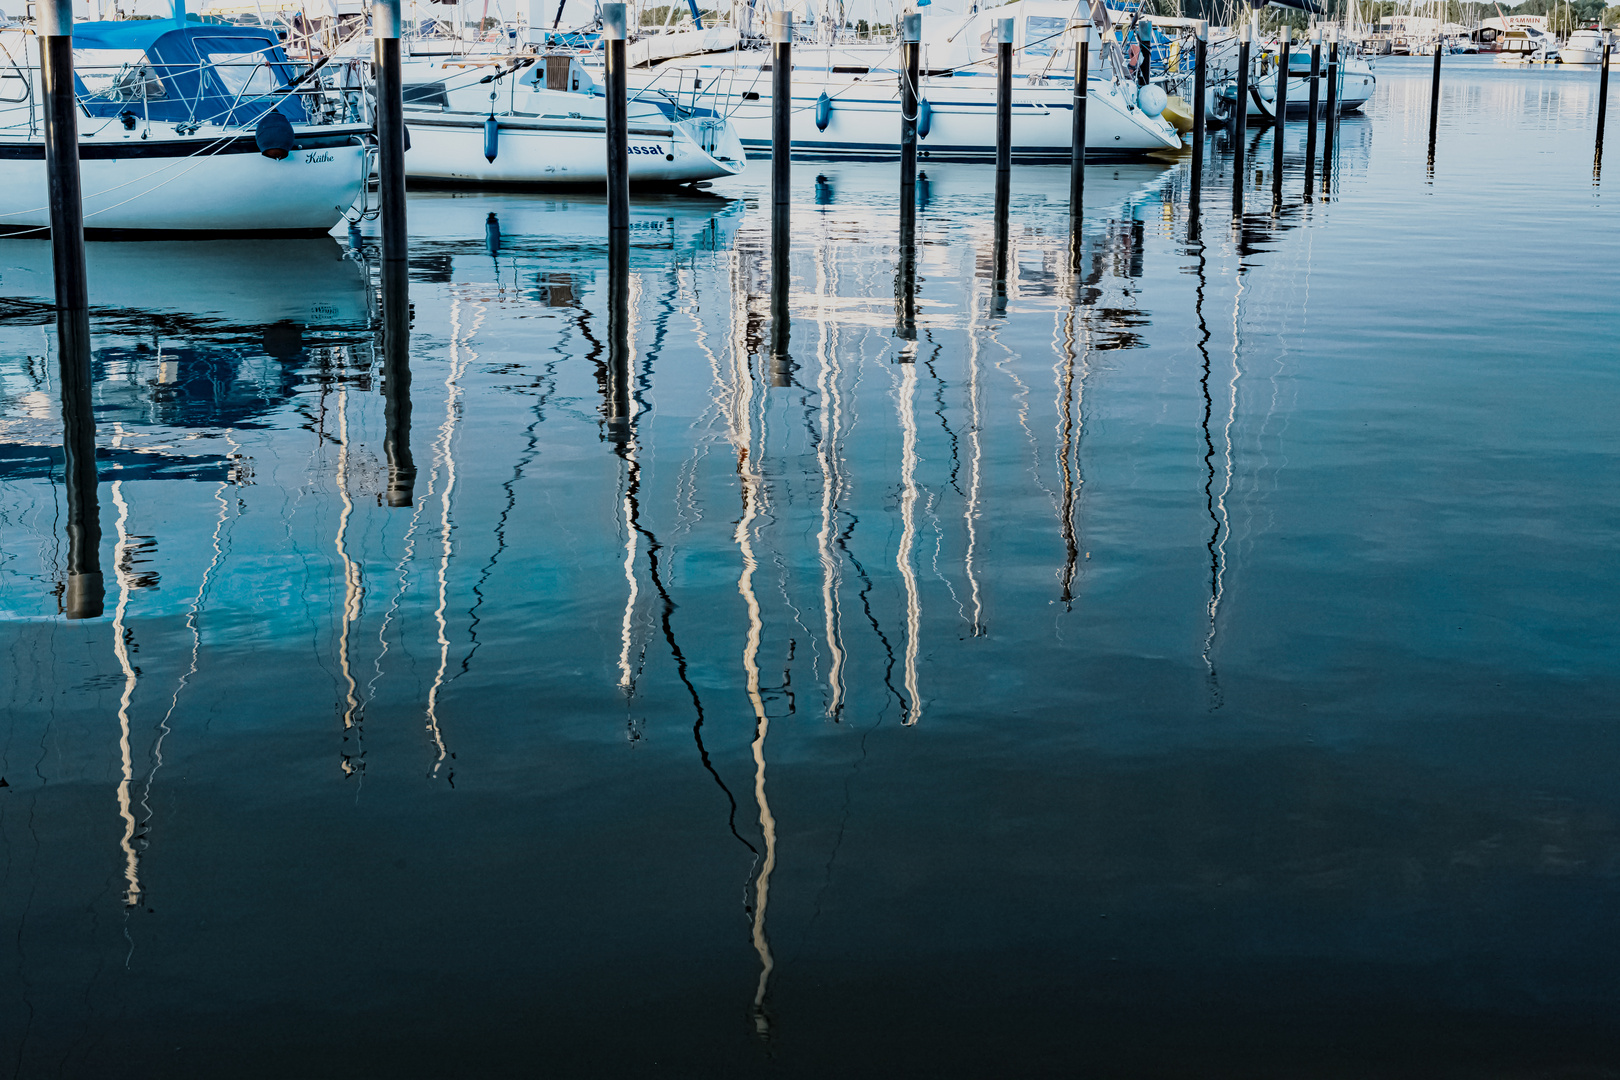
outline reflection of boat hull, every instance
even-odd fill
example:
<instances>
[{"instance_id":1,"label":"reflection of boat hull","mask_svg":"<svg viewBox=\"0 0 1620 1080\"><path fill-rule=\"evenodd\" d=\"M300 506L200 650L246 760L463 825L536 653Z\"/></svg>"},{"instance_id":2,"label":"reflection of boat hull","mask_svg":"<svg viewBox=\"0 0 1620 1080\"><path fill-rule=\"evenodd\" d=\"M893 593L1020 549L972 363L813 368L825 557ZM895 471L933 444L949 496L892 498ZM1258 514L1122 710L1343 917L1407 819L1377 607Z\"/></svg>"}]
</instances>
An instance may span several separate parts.
<instances>
[{"instance_id":1,"label":"reflection of boat hull","mask_svg":"<svg viewBox=\"0 0 1620 1080\"><path fill-rule=\"evenodd\" d=\"M411 231L414 243L425 252L435 244L462 243L486 245L491 237L489 215L494 214L497 251L542 247L550 257L559 258L566 252L582 251L591 259L599 258L608 234L605 196L592 193L560 193L551 197L518 193L469 196L443 191L412 193ZM693 192L636 196L630 207L630 235L632 246L670 248L680 252L728 249L744 210L743 201Z\"/></svg>"},{"instance_id":2,"label":"reflection of boat hull","mask_svg":"<svg viewBox=\"0 0 1620 1080\"><path fill-rule=\"evenodd\" d=\"M406 108L412 146L406 156L407 174L411 179L501 185L600 185L606 182L605 124L591 118L528 118L505 115L495 117L499 129L495 160L486 158L485 137L486 114ZM745 162L743 147L725 121L703 118L673 123L632 122L629 131L629 177L632 184L683 184L725 177L741 171Z\"/></svg>"},{"instance_id":3,"label":"reflection of boat hull","mask_svg":"<svg viewBox=\"0 0 1620 1080\"><path fill-rule=\"evenodd\" d=\"M175 135L174 125L150 125L159 136L143 140L113 124L118 133L80 139L80 166L86 234L92 237L177 235L181 234L318 235L332 230L354 203L365 182L367 151L359 129L302 129L297 132L299 148L279 161L261 155L252 132L222 135L207 127L192 135ZM50 226L43 141L0 139L0 233L37 232Z\"/></svg>"},{"instance_id":4,"label":"reflection of boat hull","mask_svg":"<svg viewBox=\"0 0 1620 1080\"><path fill-rule=\"evenodd\" d=\"M239 326L260 326L287 321L310 328L364 328L368 317L365 272L332 237L297 240L145 241L137 243L94 243L86 246L86 270L92 307L180 313ZM14 240L0 245L0 289L9 297L52 303L54 295L51 247L49 240Z\"/></svg>"}]
</instances>

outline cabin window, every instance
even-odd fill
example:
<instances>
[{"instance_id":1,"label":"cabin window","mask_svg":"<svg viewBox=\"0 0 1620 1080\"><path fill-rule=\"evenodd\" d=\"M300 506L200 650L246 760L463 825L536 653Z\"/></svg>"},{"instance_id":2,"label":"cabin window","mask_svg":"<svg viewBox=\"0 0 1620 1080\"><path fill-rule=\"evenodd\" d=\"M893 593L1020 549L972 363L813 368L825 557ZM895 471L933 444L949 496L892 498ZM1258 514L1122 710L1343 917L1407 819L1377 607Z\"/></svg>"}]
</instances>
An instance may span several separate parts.
<instances>
[{"instance_id":1,"label":"cabin window","mask_svg":"<svg viewBox=\"0 0 1620 1080\"><path fill-rule=\"evenodd\" d=\"M267 55L272 47L257 39L243 38L207 39L196 39L196 47L204 62L211 66L228 94L244 102L260 96L273 93L281 84L281 79Z\"/></svg>"},{"instance_id":2,"label":"cabin window","mask_svg":"<svg viewBox=\"0 0 1620 1080\"><path fill-rule=\"evenodd\" d=\"M111 98L115 100L130 100L115 94L115 85L127 79L128 73L138 68L148 70L146 54L143 50L74 50L74 72L84 84L90 96ZM138 92L133 100L141 100Z\"/></svg>"},{"instance_id":3,"label":"cabin window","mask_svg":"<svg viewBox=\"0 0 1620 1080\"><path fill-rule=\"evenodd\" d=\"M403 88L402 97L404 103L422 106L437 106L443 108L449 108L446 83L442 82L409 85Z\"/></svg>"},{"instance_id":4,"label":"cabin window","mask_svg":"<svg viewBox=\"0 0 1620 1080\"><path fill-rule=\"evenodd\" d=\"M1025 54L1033 56L1050 56L1057 50L1066 27L1066 19L1057 17L1027 17L1025 21Z\"/></svg>"}]
</instances>

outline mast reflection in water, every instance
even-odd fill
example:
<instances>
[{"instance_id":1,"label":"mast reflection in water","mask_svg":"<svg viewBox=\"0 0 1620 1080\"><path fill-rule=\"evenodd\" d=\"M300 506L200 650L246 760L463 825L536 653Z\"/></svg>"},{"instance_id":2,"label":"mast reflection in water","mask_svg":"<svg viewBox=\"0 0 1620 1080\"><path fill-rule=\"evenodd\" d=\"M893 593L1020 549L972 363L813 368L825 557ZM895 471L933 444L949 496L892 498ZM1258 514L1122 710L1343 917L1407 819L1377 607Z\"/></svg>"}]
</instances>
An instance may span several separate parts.
<instances>
[{"instance_id":1,"label":"mast reflection in water","mask_svg":"<svg viewBox=\"0 0 1620 1080\"><path fill-rule=\"evenodd\" d=\"M1615 794L1612 529L1620 516L1605 445L1614 395L1597 324L1568 327L1569 348L1549 357L1512 325L1484 331L1460 315L1495 286L1448 284L1438 252L1396 241L1434 208L1388 178L1423 161L1384 120L1347 117L1339 128L1328 197L1189 231L1184 163L1097 166L1087 174L1084 227L1072 228L1067 169L1018 168L998 198L992 168L928 160L906 200L890 166L823 162L794 169L790 217L770 217L748 178L702 193L638 193L628 235L608 246L604 202L590 194L413 193L411 262L375 268L373 244L106 245L80 382L41 359L40 265L19 241L0 330L0 601L5 619L0 821L7 861L6 1044L18 1075L427 1074L720 1075L1284 1074L1485 1071L1529 1075L1613 1061ZM1597 310L1607 255L1577 236L1559 277L1534 248L1519 279L1566 281L1567 303ZM91 616L100 528L108 537L105 620Z\"/></svg>"}]
</instances>

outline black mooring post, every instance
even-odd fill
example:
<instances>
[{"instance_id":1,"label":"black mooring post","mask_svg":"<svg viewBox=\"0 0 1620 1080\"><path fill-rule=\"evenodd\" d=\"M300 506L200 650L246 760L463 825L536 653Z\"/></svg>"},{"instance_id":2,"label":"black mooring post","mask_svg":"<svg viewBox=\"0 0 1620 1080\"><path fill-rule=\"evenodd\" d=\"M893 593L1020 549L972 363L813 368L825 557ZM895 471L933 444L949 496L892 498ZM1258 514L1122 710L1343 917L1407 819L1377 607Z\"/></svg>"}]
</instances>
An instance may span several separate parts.
<instances>
[{"instance_id":1,"label":"black mooring post","mask_svg":"<svg viewBox=\"0 0 1620 1080\"><path fill-rule=\"evenodd\" d=\"M1278 51L1278 78L1274 104L1274 129L1272 183L1274 204L1280 205L1284 157L1288 87L1288 81L1290 76L1292 27L1284 24L1281 29Z\"/></svg>"},{"instance_id":2,"label":"black mooring post","mask_svg":"<svg viewBox=\"0 0 1620 1080\"><path fill-rule=\"evenodd\" d=\"M1080 37L1075 47L1075 78L1072 97L1073 109L1070 192L1071 231L1078 232L1083 213L1084 175L1086 155L1086 113L1088 101L1089 61L1091 23L1087 20L1081 20L1076 25Z\"/></svg>"},{"instance_id":3,"label":"black mooring post","mask_svg":"<svg viewBox=\"0 0 1620 1080\"><path fill-rule=\"evenodd\" d=\"M1311 62L1307 119L1308 123L1304 189L1306 200L1310 199L1313 192L1316 163L1318 115L1320 102L1321 44L1322 30L1318 27L1313 27L1310 32L1311 52Z\"/></svg>"},{"instance_id":4,"label":"black mooring post","mask_svg":"<svg viewBox=\"0 0 1620 1080\"><path fill-rule=\"evenodd\" d=\"M629 229L628 122L626 75L626 5L622 2L602 3L602 16L605 56L606 167L608 223L610 232Z\"/></svg>"},{"instance_id":5,"label":"black mooring post","mask_svg":"<svg viewBox=\"0 0 1620 1080\"><path fill-rule=\"evenodd\" d=\"M1191 176L1190 180L1188 237L1189 241L1197 241L1200 230L1201 191L1206 135L1206 93L1208 21L1200 20L1195 29L1195 69L1194 74Z\"/></svg>"},{"instance_id":6,"label":"black mooring post","mask_svg":"<svg viewBox=\"0 0 1620 1080\"><path fill-rule=\"evenodd\" d=\"M908 207L915 207L918 141L919 98L921 14L911 13L904 16L902 22L901 66L900 73L901 125L900 192L903 215Z\"/></svg>"},{"instance_id":7,"label":"black mooring post","mask_svg":"<svg viewBox=\"0 0 1620 1080\"><path fill-rule=\"evenodd\" d=\"M997 46L996 135L996 159L997 183L1001 184L1003 175L1010 175L1011 148L1012 144L1011 117L1013 59L1013 21L1010 17L995 20L995 39Z\"/></svg>"},{"instance_id":8,"label":"black mooring post","mask_svg":"<svg viewBox=\"0 0 1620 1080\"><path fill-rule=\"evenodd\" d=\"M382 268L383 304L383 393L385 401L384 451L388 469L386 501L391 508L412 506L416 471L410 445L411 412L410 317L408 286L409 267L405 260L384 261Z\"/></svg>"},{"instance_id":9,"label":"black mooring post","mask_svg":"<svg viewBox=\"0 0 1620 1080\"><path fill-rule=\"evenodd\" d=\"M770 344L770 385L774 387L792 387L794 366L790 353L790 252L791 248L789 207L784 203L774 205L772 210L770 299L771 321Z\"/></svg>"},{"instance_id":10,"label":"black mooring post","mask_svg":"<svg viewBox=\"0 0 1620 1080\"><path fill-rule=\"evenodd\" d=\"M773 41L772 94L772 200L775 207L787 207L789 200L791 129L792 15L790 11L773 12L771 36Z\"/></svg>"},{"instance_id":11,"label":"black mooring post","mask_svg":"<svg viewBox=\"0 0 1620 1080\"><path fill-rule=\"evenodd\" d=\"M1327 95L1324 116L1322 163L1322 179L1324 193L1328 190L1331 172L1338 113L1339 51L1337 28L1330 29L1329 54L1326 79Z\"/></svg>"},{"instance_id":12,"label":"black mooring post","mask_svg":"<svg viewBox=\"0 0 1620 1080\"><path fill-rule=\"evenodd\" d=\"M1597 115L1594 166L1594 177L1600 172L1604 138L1609 78L1611 46L1608 39L1608 34L1605 30L1604 35L1600 68L1600 82Z\"/></svg>"},{"instance_id":13,"label":"black mooring post","mask_svg":"<svg viewBox=\"0 0 1620 1080\"><path fill-rule=\"evenodd\" d=\"M101 534L97 482L83 210L77 125L77 103L72 50L72 7L68 0L40 0L35 28L40 38L44 113L44 134L64 436L64 479L67 497L68 566L63 601L64 612L69 619L97 617L103 613L104 591L99 556Z\"/></svg>"},{"instance_id":14,"label":"black mooring post","mask_svg":"<svg viewBox=\"0 0 1620 1080\"><path fill-rule=\"evenodd\" d=\"M1428 170L1432 173L1436 146L1438 111L1440 99L1442 47L1438 38L1434 46L1434 56L1431 91L1429 126L1428 161Z\"/></svg>"},{"instance_id":15,"label":"black mooring post","mask_svg":"<svg viewBox=\"0 0 1620 1080\"><path fill-rule=\"evenodd\" d=\"M381 255L385 265L390 262L405 262L408 258L405 165L405 134L403 118L400 27L400 0L378 0L373 7L373 35L375 40L376 86L376 132L378 152Z\"/></svg>"},{"instance_id":16,"label":"black mooring post","mask_svg":"<svg viewBox=\"0 0 1620 1080\"><path fill-rule=\"evenodd\" d=\"M1240 28L1232 128L1234 146L1233 169L1233 217L1238 218L1242 217L1244 201L1247 115L1249 92L1249 76L1252 24L1247 22Z\"/></svg>"}]
</instances>

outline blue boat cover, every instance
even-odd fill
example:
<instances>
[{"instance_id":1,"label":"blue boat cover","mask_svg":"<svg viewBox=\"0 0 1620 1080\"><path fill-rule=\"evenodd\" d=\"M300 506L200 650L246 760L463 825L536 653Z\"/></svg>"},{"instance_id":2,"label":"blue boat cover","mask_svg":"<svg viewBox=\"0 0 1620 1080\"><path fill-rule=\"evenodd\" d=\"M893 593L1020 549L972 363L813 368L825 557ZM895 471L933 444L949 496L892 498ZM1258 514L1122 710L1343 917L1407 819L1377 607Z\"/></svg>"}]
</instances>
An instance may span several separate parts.
<instances>
[{"instance_id":1,"label":"blue boat cover","mask_svg":"<svg viewBox=\"0 0 1620 1080\"><path fill-rule=\"evenodd\" d=\"M80 102L90 116L113 117L127 111L138 118L172 122L204 122L251 126L272 109L280 110L293 123L308 122L301 98L285 92L296 75L275 32L263 28L198 23L181 28L168 19L75 23L73 30L75 52L90 50L93 54L76 58L76 68L83 70L98 68L93 50L143 51L145 64L117 61L116 75L104 68L99 74L112 76L110 86L99 78L93 94L79 75L75 75Z\"/></svg>"}]
</instances>

